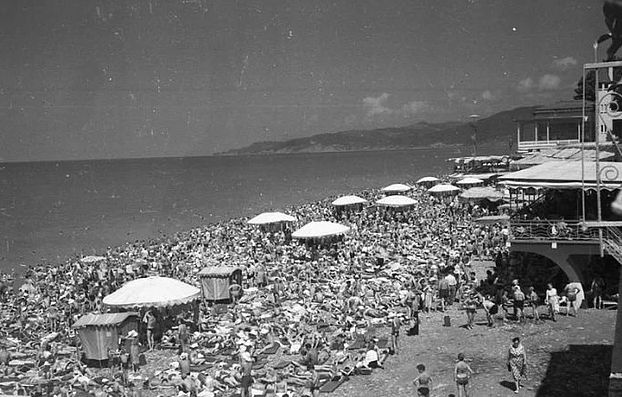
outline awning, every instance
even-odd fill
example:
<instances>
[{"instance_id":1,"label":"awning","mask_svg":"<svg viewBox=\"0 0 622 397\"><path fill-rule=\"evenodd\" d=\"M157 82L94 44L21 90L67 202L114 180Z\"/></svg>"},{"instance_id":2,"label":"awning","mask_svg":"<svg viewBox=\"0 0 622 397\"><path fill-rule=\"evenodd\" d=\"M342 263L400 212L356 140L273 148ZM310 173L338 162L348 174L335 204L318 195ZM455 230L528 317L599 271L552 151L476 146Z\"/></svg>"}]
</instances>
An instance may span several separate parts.
<instances>
[{"instance_id":1,"label":"awning","mask_svg":"<svg viewBox=\"0 0 622 397\"><path fill-rule=\"evenodd\" d=\"M279 212L265 212L258 215L248 221L247 223L256 225L260 225L276 223L283 222L292 222L296 220L296 218L286 214Z\"/></svg>"},{"instance_id":2,"label":"awning","mask_svg":"<svg viewBox=\"0 0 622 397\"><path fill-rule=\"evenodd\" d=\"M465 178L456 182L457 185L478 185L483 183L484 181L480 179L471 177L466 177L468 178Z\"/></svg>"},{"instance_id":3,"label":"awning","mask_svg":"<svg viewBox=\"0 0 622 397\"><path fill-rule=\"evenodd\" d=\"M394 195L392 196L385 197L375 202L377 205L391 207L403 207L412 206L418 202L408 196Z\"/></svg>"},{"instance_id":4,"label":"awning","mask_svg":"<svg viewBox=\"0 0 622 397\"><path fill-rule=\"evenodd\" d=\"M149 307L168 307L181 304L186 304L192 302L200 297L200 290L193 286L172 278L153 276L130 281L114 292L104 298L103 303L107 306L122 308Z\"/></svg>"},{"instance_id":5,"label":"awning","mask_svg":"<svg viewBox=\"0 0 622 397\"><path fill-rule=\"evenodd\" d=\"M527 154L521 159L512 161L511 165L513 169L518 169L550 162L557 162L567 160L581 161L582 155L585 161L594 161L596 157L596 151L593 149L585 149L582 153L580 148L566 148L562 149L542 149L541 151ZM601 150L599 153L599 159L602 160L612 158L615 154L610 152Z\"/></svg>"},{"instance_id":6,"label":"awning","mask_svg":"<svg viewBox=\"0 0 622 397\"><path fill-rule=\"evenodd\" d=\"M402 192L406 192L411 190L411 187L407 185L403 184L393 184L380 189L384 192L393 192L397 193Z\"/></svg>"},{"instance_id":7,"label":"awning","mask_svg":"<svg viewBox=\"0 0 622 397\"><path fill-rule=\"evenodd\" d=\"M504 175L498 180L509 188L561 189L597 189L596 174L596 163L592 161L587 161L583 162L568 160L561 160L549 162L519 171L514 172ZM600 162L601 188L609 190L614 190L622 187L622 163L618 162Z\"/></svg>"},{"instance_id":8,"label":"awning","mask_svg":"<svg viewBox=\"0 0 622 397\"><path fill-rule=\"evenodd\" d=\"M475 200L480 200L487 199L491 201L497 201L503 199L504 195L503 193L491 187L473 187L463 192L460 197L464 199Z\"/></svg>"},{"instance_id":9,"label":"awning","mask_svg":"<svg viewBox=\"0 0 622 397\"><path fill-rule=\"evenodd\" d=\"M334 206L345 206L368 203L366 202L368 201L360 197L353 195L349 195L347 196L343 196L338 198L332 202L333 207Z\"/></svg>"},{"instance_id":10,"label":"awning","mask_svg":"<svg viewBox=\"0 0 622 397\"><path fill-rule=\"evenodd\" d=\"M125 312L121 313L110 313L100 314L90 313L83 316L75 322L72 326L73 329L79 328L83 328L89 326L115 326L120 324L128 318L132 316L138 316L138 313L134 312Z\"/></svg>"},{"instance_id":11,"label":"awning","mask_svg":"<svg viewBox=\"0 0 622 397\"><path fill-rule=\"evenodd\" d=\"M240 268L233 266L211 266L203 269L198 273L199 277L206 277L227 278L236 271L242 270Z\"/></svg>"},{"instance_id":12,"label":"awning","mask_svg":"<svg viewBox=\"0 0 622 397\"><path fill-rule=\"evenodd\" d=\"M336 235L341 235L347 233L350 229L349 227L336 223L324 221L318 222L311 222L307 224L301 228L295 231L292 235L293 238L302 239L309 239L326 237Z\"/></svg>"}]
</instances>

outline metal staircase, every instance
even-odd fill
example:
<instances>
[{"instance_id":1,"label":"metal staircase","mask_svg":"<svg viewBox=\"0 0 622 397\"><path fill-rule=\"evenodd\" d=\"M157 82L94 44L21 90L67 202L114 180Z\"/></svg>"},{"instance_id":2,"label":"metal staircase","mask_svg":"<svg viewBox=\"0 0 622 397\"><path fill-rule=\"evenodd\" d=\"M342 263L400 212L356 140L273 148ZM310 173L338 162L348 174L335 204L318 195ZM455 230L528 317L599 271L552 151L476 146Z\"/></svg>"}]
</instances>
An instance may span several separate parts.
<instances>
[{"instance_id":1,"label":"metal staircase","mask_svg":"<svg viewBox=\"0 0 622 397\"><path fill-rule=\"evenodd\" d=\"M602 242L604 251L615 258L619 264L622 264L622 232L619 228L615 227L606 227L603 231L603 235Z\"/></svg>"}]
</instances>

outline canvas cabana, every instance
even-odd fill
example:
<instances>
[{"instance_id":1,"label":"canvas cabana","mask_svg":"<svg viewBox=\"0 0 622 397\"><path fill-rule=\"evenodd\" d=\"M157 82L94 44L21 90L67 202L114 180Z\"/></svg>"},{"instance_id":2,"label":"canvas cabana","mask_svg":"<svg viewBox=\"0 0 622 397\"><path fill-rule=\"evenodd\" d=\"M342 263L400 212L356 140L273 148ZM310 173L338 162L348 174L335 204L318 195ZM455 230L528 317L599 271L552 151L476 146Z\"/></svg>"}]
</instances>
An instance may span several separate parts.
<instances>
[{"instance_id":1,"label":"canvas cabana","mask_svg":"<svg viewBox=\"0 0 622 397\"><path fill-rule=\"evenodd\" d=\"M205 300L210 301L230 300L230 286L234 284L242 285L242 272L240 268L232 266L211 266L203 269L198 273L200 280L202 293Z\"/></svg>"},{"instance_id":2,"label":"canvas cabana","mask_svg":"<svg viewBox=\"0 0 622 397\"><path fill-rule=\"evenodd\" d=\"M123 313L111 313L101 314L89 313L80 318L72 327L77 333L80 339L83 353L85 358L91 360L105 360L109 359L108 352L118 350L120 336L126 335L132 330L138 332L139 322L139 317L137 312L125 312Z\"/></svg>"}]
</instances>

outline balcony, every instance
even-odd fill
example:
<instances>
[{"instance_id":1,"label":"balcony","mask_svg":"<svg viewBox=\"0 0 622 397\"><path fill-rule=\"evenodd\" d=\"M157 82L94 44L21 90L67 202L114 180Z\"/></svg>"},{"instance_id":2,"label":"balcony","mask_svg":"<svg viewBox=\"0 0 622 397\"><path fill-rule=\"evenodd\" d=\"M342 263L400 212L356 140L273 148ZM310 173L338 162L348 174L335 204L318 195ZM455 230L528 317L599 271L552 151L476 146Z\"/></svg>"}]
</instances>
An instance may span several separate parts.
<instances>
[{"instance_id":1,"label":"balcony","mask_svg":"<svg viewBox=\"0 0 622 397\"><path fill-rule=\"evenodd\" d=\"M580 142L579 139L566 139L562 140L518 140L518 151L527 151L543 149L550 148L555 148L571 144L577 144Z\"/></svg>"},{"instance_id":2,"label":"balcony","mask_svg":"<svg viewBox=\"0 0 622 397\"><path fill-rule=\"evenodd\" d=\"M510 223L510 235L512 240L531 241L569 241L567 240L599 242L599 228L586 228L585 225L577 220L570 221L540 220L512 220Z\"/></svg>"}]
</instances>

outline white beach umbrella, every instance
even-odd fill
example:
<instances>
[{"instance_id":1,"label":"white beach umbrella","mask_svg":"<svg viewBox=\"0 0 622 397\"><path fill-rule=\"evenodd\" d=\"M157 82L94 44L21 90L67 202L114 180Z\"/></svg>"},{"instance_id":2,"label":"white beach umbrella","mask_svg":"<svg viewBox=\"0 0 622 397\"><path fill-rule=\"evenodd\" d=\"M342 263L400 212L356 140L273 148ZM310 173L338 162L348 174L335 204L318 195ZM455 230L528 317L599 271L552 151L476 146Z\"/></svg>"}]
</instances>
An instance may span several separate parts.
<instances>
[{"instance_id":1,"label":"white beach umbrella","mask_svg":"<svg viewBox=\"0 0 622 397\"><path fill-rule=\"evenodd\" d=\"M485 182L483 180L476 178L468 177L456 182L457 185L468 185L472 186L482 184Z\"/></svg>"},{"instance_id":2,"label":"white beach umbrella","mask_svg":"<svg viewBox=\"0 0 622 397\"><path fill-rule=\"evenodd\" d=\"M352 205L368 203L366 202L368 201L360 197L353 195L346 195L348 196L343 196L338 198L332 202L333 207L334 206L345 206Z\"/></svg>"},{"instance_id":3,"label":"white beach umbrella","mask_svg":"<svg viewBox=\"0 0 622 397\"><path fill-rule=\"evenodd\" d=\"M139 307L168 307L176 305L188 303L200 298L201 293L200 289L175 279L165 277L153 276L130 281L114 292L104 298L103 302L106 306L129 309Z\"/></svg>"},{"instance_id":4,"label":"white beach umbrella","mask_svg":"<svg viewBox=\"0 0 622 397\"><path fill-rule=\"evenodd\" d=\"M292 222L296 220L296 218L286 214L279 212L265 212L258 215L251 219L246 223L256 225L262 225L283 222Z\"/></svg>"},{"instance_id":5,"label":"white beach umbrella","mask_svg":"<svg viewBox=\"0 0 622 397\"><path fill-rule=\"evenodd\" d=\"M431 183L435 183L439 181L439 179L435 177L428 176L426 177L421 178L415 182L418 184Z\"/></svg>"},{"instance_id":6,"label":"white beach umbrella","mask_svg":"<svg viewBox=\"0 0 622 397\"><path fill-rule=\"evenodd\" d=\"M319 238L331 236L336 235L341 235L347 233L350 229L349 227L336 223L324 221L320 221L318 222L311 222L307 224L301 228L292 233L292 238L302 239L306 239Z\"/></svg>"},{"instance_id":7,"label":"white beach umbrella","mask_svg":"<svg viewBox=\"0 0 622 397\"><path fill-rule=\"evenodd\" d=\"M393 184L385 187L381 189L383 192L388 193L399 193L406 192L411 190L411 187L407 185L397 183L399 184Z\"/></svg>"},{"instance_id":8,"label":"white beach umbrella","mask_svg":"<svg viewBox=\"0 0 622 397\"><path fill-rule=\"evenodd\" d=\"M412 206L418 202L413 199L407 196L395 195L391 195L393 196L388 196L376 201L376 205L391 207L403 207Z\"/></svg>"},{"instance_id":9,"label":"white beach umbrella","mask_svg":"<svg viewBox=\"0 0 622 397\"><path fill-rule=\"evenodd\" d=\"M461 189L457 187L449 184L439 184L427 190L428 193L435 194L457 194L460 190Z\"/></svg>"}]
</instances>

